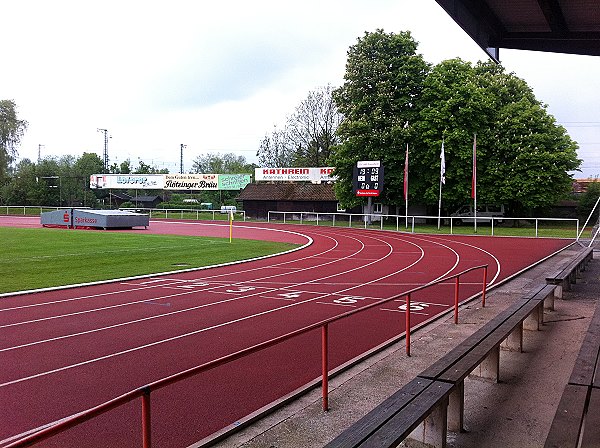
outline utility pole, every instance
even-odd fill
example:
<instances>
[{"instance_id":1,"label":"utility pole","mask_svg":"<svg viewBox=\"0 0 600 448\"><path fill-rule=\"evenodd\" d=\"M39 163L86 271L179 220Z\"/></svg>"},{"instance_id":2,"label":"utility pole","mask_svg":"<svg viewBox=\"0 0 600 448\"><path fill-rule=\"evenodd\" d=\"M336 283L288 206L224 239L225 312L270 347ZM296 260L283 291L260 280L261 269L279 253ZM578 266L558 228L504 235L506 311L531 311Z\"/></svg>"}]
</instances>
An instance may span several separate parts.
<instances>
[{"instance_id":1,"label":"utility pole","mask_svg":"<svg viewBox=\"0 0 600 448\"><path fill-rule=\"evenodd\" d=\"M187 147L188 146L184 144L180 144L180 174L183 174L183 149Z\"/></svg>"},{"instance_id":2,"label":"utility pole","mask_svg":"<svg viewBox=\"0 0 600 448\"><path fill-rule=\"evenodd\" d=\"M104 154L103 159L104 169L104 173L108 173L109 169L108 144L108 138L109 138L107 129L103 129L99 128L96 130L104 134Z\"/></svg>"}]
</instances>

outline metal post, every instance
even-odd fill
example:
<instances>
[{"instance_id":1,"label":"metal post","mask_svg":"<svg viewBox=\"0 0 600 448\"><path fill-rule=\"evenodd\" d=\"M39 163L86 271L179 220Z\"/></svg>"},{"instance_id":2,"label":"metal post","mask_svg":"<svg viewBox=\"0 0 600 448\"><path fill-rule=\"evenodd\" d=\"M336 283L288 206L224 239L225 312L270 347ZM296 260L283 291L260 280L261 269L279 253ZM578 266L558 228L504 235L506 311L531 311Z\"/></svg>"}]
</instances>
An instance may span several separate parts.
<instances>
[{"instance_id":1,"label":"metal post","mask_svg":"<svg viewBox=\"0 0 600 448\"><path fill-rule=\"evenodd\" d=\"M459 294L459 276L457 276L455 282L455 297L454 318L454 323L457 324L458 322L458 314Z\"/></svg>"},{"instance_id":2,"label":"metal post","mask_svg":"<svg viewBox=\"0 0 600 448\"><path fill-rule=\"evenodd\" d=\"M323 411L328 411L328 325L325 323L322 327L322 405Z\"/></svg>"},{"instance_id":3,"label":"metal post","mask_svg":"<svg viewBox=\"0 0 600 448\"><path fill-rule=\"evenodd\" d=\"M486 265L484 268L483 280L482 293L482 307L485 307L486 292L487 286L487 271L488 269Z\"/></svg>"},{"instance_id":4,"label":"metal post","mask_svg":"<svg viewBox=\"0 0 600 448\"><path fill-rule=\"evenodd\" d=\"M150 388L145 388L143 392L142 399L142 436L143 448L151 448L151 416L150 393Z\"/></svg>"},{"instance_id":5,"label":"metal post","mask_svg":"<svg viewBox=\"0 0 600 448\"><path fill-rule=\"evenodd\" d=\"M406 299L405 321L406 333L406 352L407 356L411 356L410 353L410 294L407 294Z\"/></svg>"}]
</instances>

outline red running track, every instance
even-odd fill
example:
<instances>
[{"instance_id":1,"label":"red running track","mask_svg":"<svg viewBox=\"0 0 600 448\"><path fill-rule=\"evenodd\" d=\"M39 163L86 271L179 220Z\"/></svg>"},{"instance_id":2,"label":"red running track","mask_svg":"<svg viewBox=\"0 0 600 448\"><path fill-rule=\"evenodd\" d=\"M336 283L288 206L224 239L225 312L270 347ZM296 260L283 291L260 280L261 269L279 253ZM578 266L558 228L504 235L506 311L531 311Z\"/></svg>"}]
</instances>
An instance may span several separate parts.
<instances>
[{"instance_id":1,"label":"red running track","mask_svg":"<svg viewBox=\"0 0 600 448\"><path fill-rule=\"evenodd\" d=\"M436 236L325 227L261 225L235 222L234 237L313 243L299 251L239 264L168 275L0 298L0 447L31 430L89 408L151 382L302 327L397 294L476 265L489 264L488 281L494 285L570 244L569 240L465 236ZM244 417L317 378L320 373L320 333L316 331L151 394L153 447L185 447L223 428L233 426ZM330 369L337 366L404 331L403 301L389 303L330 325ZM81 447L128 447L141 445L140 403L136 401L41 443L40 446ZM454 282L449 282L414 295L415 308L410 322L417 326L452 307ZM223 224L153 221L148 229L135 232L228 236L229 228ZM461 300L481 291L482 271L476 271L461 278ZM0 225L39 226L39 219L0 217Z\"/></svg>"}]
</instances>

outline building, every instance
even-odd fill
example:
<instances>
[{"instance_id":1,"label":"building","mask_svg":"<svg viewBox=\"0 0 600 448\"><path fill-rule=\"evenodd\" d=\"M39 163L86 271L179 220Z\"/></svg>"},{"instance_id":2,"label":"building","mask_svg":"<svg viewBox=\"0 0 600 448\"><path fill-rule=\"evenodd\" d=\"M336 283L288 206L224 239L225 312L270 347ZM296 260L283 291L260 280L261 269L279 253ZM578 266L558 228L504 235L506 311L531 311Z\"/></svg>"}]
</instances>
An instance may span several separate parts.
<instances>
[{"instance_id":1,"label":"building","mask_svg":"<svg viewBox=\"0 0 600 448\"><path fill-rule=\"evenodd\" d=\"M256 183L247 185L236 199L241 203L247 217L258 219L266 219L269 211L306 212L333 213L338 211L338 202L334 193L333 184L327 183L316 184L306 183Z\"/></svg>"}]
</instances>

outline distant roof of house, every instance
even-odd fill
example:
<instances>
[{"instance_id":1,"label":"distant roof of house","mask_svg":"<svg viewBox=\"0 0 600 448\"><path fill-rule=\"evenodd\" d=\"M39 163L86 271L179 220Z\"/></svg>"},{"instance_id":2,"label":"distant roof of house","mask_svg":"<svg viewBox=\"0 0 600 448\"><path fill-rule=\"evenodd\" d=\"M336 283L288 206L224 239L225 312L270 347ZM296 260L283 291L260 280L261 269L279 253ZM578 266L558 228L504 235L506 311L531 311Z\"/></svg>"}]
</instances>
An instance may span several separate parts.
<instances>
[{"instance_id":1,"label":"distant roof of house","mask_svg":"<svg viewBox=\"0 0 600 448\"><path fill-rule=\"evenodd\" d=\"M131 199L131 196L126 193L122 192L112 192L111 195L112 197L116 197L116 198L128 201Z\"/></svg>"},{"instance_id":2,"label":"distant roof of house","mask_svg":"<svg viewBox=\"0 0 600 448\"><path fill-rule=\"evenodd\" d=\"M136 196L138 197L132 196L131 198L132 200L136 200L142 202L152 202L156 200L158 200L162 201L162 199L160 196L154 195L152 196Z\"/></svg>"},{"instance_id":3,"label":"distant roof of house","mask_svg":"<svg viewBox=\"0 0 600 448\"><path fill-rule=\"evenodd\" d=\"M337 201L332 184L325 183L321 184L299 183L255 183L253 184L248 184L241 192L237 199L239 200L290 201Z\"/></svg>"}]
</instances>

